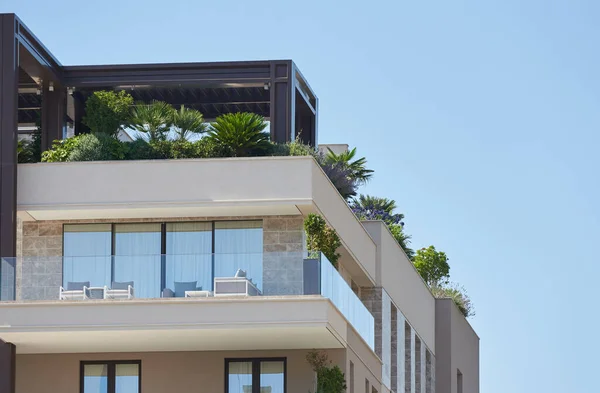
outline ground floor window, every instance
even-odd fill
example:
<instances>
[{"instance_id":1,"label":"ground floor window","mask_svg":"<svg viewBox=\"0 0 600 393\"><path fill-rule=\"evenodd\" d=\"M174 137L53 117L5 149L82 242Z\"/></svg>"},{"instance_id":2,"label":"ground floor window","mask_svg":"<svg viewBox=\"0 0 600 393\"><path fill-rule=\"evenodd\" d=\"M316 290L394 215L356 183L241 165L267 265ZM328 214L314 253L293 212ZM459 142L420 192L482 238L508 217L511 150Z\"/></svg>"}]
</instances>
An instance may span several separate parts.
<instances>
[{"instance_id":1,"label":"ground floor window","mask_svg":"<svg viewBox=\"0 0 600 393\"><path fill-rule=\"evenodd\" d=\"M264 358L262 359L226 359L225 364L225 393L286 393L286 358Z\"/></svg>"},{"instance_id":2,"label":"ground floor window","mask_svg":"<svg viewBox=\"0 0 600 393\"><path fill-rule=\"evenodd\" d=\"M80 393L141 393L141 361L85 361L81 363L81 372Z\"/></svg>"}]
</instances>

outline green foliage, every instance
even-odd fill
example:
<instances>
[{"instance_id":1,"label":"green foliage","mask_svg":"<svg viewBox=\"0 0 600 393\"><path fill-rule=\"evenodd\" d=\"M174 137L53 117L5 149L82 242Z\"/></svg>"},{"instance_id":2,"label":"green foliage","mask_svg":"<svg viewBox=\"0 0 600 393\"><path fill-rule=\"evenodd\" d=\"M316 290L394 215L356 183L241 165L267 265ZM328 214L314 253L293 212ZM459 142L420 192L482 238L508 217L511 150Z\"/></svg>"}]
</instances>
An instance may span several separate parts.
<instances>
[{"instance_id":1,"label":"green foliage","mask_svg":"<svg viewBox=\"0 0 600 393\"><path fill-rule=\"evenodd\" d=\"M343 393L346 389L346 385L345 376L342 370L336 365L332 365L332 363L325 352L312 351L307 354L306 359L316 374L316 386L315 393Z\"/></svg>"},{"instance_id":2,"label":"green foliage","mask_svg":"<svg viewBox=\"0 0 600 393\"><path fill-rule=\"evenodd\" d=\"M68 161L71 154L77 145L79 140L79 136L75 136L67 139L53 141L51 149L46 151L42 153L42 162L64 162Z\"/></svg>"},{"instance_id":3,"label":"green foliage","mask_svg":"<svg viewBox=\"0 0 600 393\"><path fill-rule=\"evenodd\" d=\"M411 236L406 234L405 234L403 226L398 224L392 224L387 226L388 227L392 235L404 251L407 257L411 260L414 258L415 254L414 250L409 247Z\"/></svg>"},{"instance_id":4,"label":"green foliage","mask_svg":"<svg viewBox=\"0 0 600 393\"><path fill-rule=\"evenodd\" d=\"M330 148L325 157L325 164L335 165L338 164L349 171L349 178L355 181L359 184L363 184L370 180L374 171L366 168L367 160L363 157L355 160L356 152L356 147L351 150L336 154Z\"/></svg>"},{"instance_id":5,"label":"green foliage","mask_svg":"<svg viewBox=\"0 0 600 393\"><path fill-rule=\"evenodd\" d=\"M270 137L269 133L263 131L268 126L263 117L252 113L230 113L219 116L210 126L208 137L212 141L220 143L231 148L235 157L241 157L259 155L263 155L271 150L272 145L269 141Z\"/></svg>"},{"instance_id":6,"label":"green foliage","mask_svg":"<svg viewBox=\"0 0 600 393\"><path fill-rule=\"evenodd\" d=\"M471 317L475 315L474 307L471 301L464 288L455 284L446 283L442 285L435 285L431 287L431 291L436 298L451 298L456 305L460 311L466 318Z\"/></svg>"},{"instance_id":7,"label":"green foliage","mask_svg":"<svg viewBox=\"0 0 600 393\"><path fill-rule=\"evenodd\" d=\"M419 273L426 283L432 287L441 285L447 282L450 268L448 263L448 259L445 253L440 251L436 251L435 246L430 246L427 248L423 248L417 251L413 259L413 263Z\"/></svg>"},{"instance_id":8,"label":"green foliage","mask_svg":"<svg viewBox=\"0 0 600 393\"><path fill-rule=\"evenodd\" d=\"M283 144L279 144L273 143L271 148L273 156L312 156L318 158L319 153L315 148L309 145L304 144L298 136L294 141Z\"/></svg>"},{"instance_id":9,"label":"green foliage","mask_svg":"<svg viewBox=\"0 0 600 393\"><path fill-rule=\"evenodd\" d=\"M404 233L404 224L402 221L404 215L400 213L395 214L396 203L394 200L366 195L361 195L351 202L350 206L357 217L361 220L381 220L386 224L393 236L409 258L411 260L414 256L414 251L408 246L411 236Z\"/></svg>"},{"instance_id":10,"label":"green foliage","mask_svg":"<svg viewBox=\"0 0 600 393\"><path fill-rule=\"evenodd\" d=\"M39 128L32 134L32 138L29 140L19 140L17 144L17 157L18 163L35 163L41 161L41 132Z\"/></svg>"},{"instance_id":11,"label":"green foliage","mask_svg":"<svg viewBox=\"0 0 600 393\"><path fill-rule=\"evenodd\" d=\"M341 164L325 164L321 162L320 164L322 169L336 188L342 197L346 200L356 195L356 190L357 186L356 182L350 176L350 171Z\"/></svg>"},{"instance_id":12,"label":"green foliage","mask_svg":"<svg viewBox=\"0 0 600 393\"><path fill-rule=\"evenodd\" d=\"M360 207L365 210L376 211L382 211L387 213L391 215L396 208L396 204L395 200L367 195L360 194L358 198L357 198L352 201L352 205L355 206ZM400 219L405 218L402 214Z\"/></svg>"},{"instance_id":13,"label":"green foliage","mask_svg":"<svg viewBox=\"0 0 600 393\"><path fill-rule=\"evenodd\" d=\"M124 158L126 160L147 160L151 159L168 158L166 157L161 157L157 156L157 153L153 147L145 140L140 138L135 140L131 142L123 142L124 150L125 151Z\"/></svg>"},{"instance_id":14,"label":"green foliage","mask_svg":"<svg viewBox=\"0 0 600 393\"><path fill-rule=\"evenodd\" d=\"M207 127L204 121L203 115L199 111L190 108L186 108L182 105L179 111L173 111L173 121L174 130L177 136L177 140L183 141L188 140L191 135L195 134L199 134L207 132Z\"/></svg>"},{"instance_id":15,"label":"green foliage","mask_svg":"<svg viewBox=\"0 0 600 393\"><path fill-rule=\"evenodd\" d=\"M112 137L101 133L96 134L84 134L77 137L77 142L67 160L70 161L95 161L122 160L125 156L125 148L123 143Z\"/></svg>"},{"instance_id":16,"label":"green foliage","mask_svg":"<svg viewBox=\"0 0 600 393\"><path fill-rule=\"evenodd\" d=\"M335 230L328 226L323 218L316 214L310 213L304 221L304 227L306 234L307 247L310 252L322 252L329 261L337 268L339 259L341 255L336 251L341 245L341 241Z\"/></svg>"},{"instance_id":17,"label":"green foliage","mask_svg":"<svg viewBox=\"0 0 600 393\"><path fill-rule=\"evenodd\" d=\"M194 142L195 150L195 158L214 158L233 157L233 151L230 146L225 145L217 141L215 141L209 138L203 138L199 140Z\"/></svg>"},{"instance_id":18,"label":"green foliage","mask_svg":"<svg viewBox=\"0 0 600 393\"><path fill-rule=\"evenodd\" d=\"M167 103L160 101L154 101L150 104L142 103L137 103L131 110L131 126L136 130L146 135L149 141L163 141L167 139L168 133L173 122L175 111L173 107Z\"/></svg>"},{"instance_id":19,"label":"green foliage","mask_svg":"<svg viewBox=\"0 0 600 393\"><path fill-rule=\"evenodd\" d=\"M102 133L116 137L120 129L129 125L130 117L130 107L133 103L133 97L125 91L113 92L115 91L96 91L86 100L86 114L83 119L83 123L88 126L93 133Z\"/></svg>"}]
</instances>

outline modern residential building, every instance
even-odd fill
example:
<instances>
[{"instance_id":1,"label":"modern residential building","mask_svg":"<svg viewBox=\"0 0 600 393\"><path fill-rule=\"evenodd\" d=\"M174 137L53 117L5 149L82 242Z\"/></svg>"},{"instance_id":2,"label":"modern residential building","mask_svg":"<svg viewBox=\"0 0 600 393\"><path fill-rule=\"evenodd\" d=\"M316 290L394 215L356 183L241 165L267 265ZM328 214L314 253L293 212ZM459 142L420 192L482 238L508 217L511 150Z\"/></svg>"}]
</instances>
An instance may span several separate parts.
<instances>
[{"instance_id":1,"label":"modern residential building","mask_svg":"<svg viewBox=\"0 0 600 393\"><path fill-rule=\"evenodd\" d=\"M88 131L81 121L85 113L85 99L96 90L125 90L141 101L156 99L200 109L209 120L224 113L247 111L261 114L270 121L271 139L284 143L300 136L305 143L317 146L317 97L292 61L71 66L63 66L14 14L1 14L0 25L0 393L160 393L165 392L304 393L315 390L315 374L305 358L310 351L319 350L344 371L348 393L479 393L479 338L450 299L435 299L383 222L358 220L313 156L43 163L17 164L17 141L20 132L27 132L41 119L42 149L49 149L53 140ZM306 252L303 223L309 213L319 213L341 238L339 265L337 269L324 256Z\"/></svg>"}]
</instances>

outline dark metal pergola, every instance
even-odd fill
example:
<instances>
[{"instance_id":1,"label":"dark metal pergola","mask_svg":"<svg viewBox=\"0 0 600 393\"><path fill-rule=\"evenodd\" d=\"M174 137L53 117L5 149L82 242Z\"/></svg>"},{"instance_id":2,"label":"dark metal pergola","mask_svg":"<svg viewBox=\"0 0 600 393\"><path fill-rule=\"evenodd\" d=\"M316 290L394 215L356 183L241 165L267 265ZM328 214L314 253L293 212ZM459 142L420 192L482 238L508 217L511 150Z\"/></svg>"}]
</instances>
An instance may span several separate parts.
<instances>
[{"instance_id":1,"label":"dark metal pergola","mask_svg":"<svg viewBox=\"0 0 600 393\"><path fill-rule=\"evenodd\" d=\"M272 141L283 143L299 137L306 143L317 145L317 98L292 60L234 62L109 65L63 66L15 14L0 14L0 257L16 257L17 169L17 134L20 127L40 125L42 136L42 151L50 148L53 140L64 138L66 123L72 124L77 134L88 131L81 119L85 116L85 99L96 90L126 90L138 101L163 100L175 106L183 105L200 110L208 121L224 113L245 111L258 113L269 120Z\"/></svg>"}]
</instances>

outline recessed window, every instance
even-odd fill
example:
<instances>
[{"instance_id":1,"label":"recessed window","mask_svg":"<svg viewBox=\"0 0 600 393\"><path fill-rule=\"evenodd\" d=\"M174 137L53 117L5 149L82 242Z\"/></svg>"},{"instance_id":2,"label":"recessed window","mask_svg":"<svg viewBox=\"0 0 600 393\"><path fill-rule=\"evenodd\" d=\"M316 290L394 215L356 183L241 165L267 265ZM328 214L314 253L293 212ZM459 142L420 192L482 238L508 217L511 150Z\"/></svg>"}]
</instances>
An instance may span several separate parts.
<instances>
[{"instance_id":1,"label":"recessed window","mask_svg":"<svg viewBox=\"0 0 600 393\"><path fill-rule=\"evenodd\" d=\"M110 361L106 362L102 361L81 362L81 393L141 393L141 381L140 377L141 361Z\"/></svg>"},{"instance_id":2,"label":"recessed window","mask_svg":"<svg viewBox=\"0 0 600 393\"><path fill-rule=\"evenodd\" d=\"M457 393L463 393L463 375L460 370L457 369Z\"/></svg>"},{"instance_id":3,"label":"recessed window","mask_svg":"<svg viewBox=\"0 0 600 393\"><path fill-rule=\"evenodd\" d=\"M170 289L174 296L183 296L184 291L178 291L176 287L189 287L195 290L212 291L215 277L234 277L240 268L258 289L262 291L263 263L263 232L261 220L152 223L85 224L64 224L63 260L63 286L67 288L82 285L92 289L128 284L134 288L136 298L156 298L164 296L165 289Z\"/></svg>"},{"instance_id":4,"label":"recessed window","mask_svg":"<svg viewBox=\"0 0 600 393\"><path fill-rule=\"evenodd\" d=\"M286 359L277 359L226 359L225 363L226 381L226 393L286 393Z\"/></svg>"}]
</instances>

